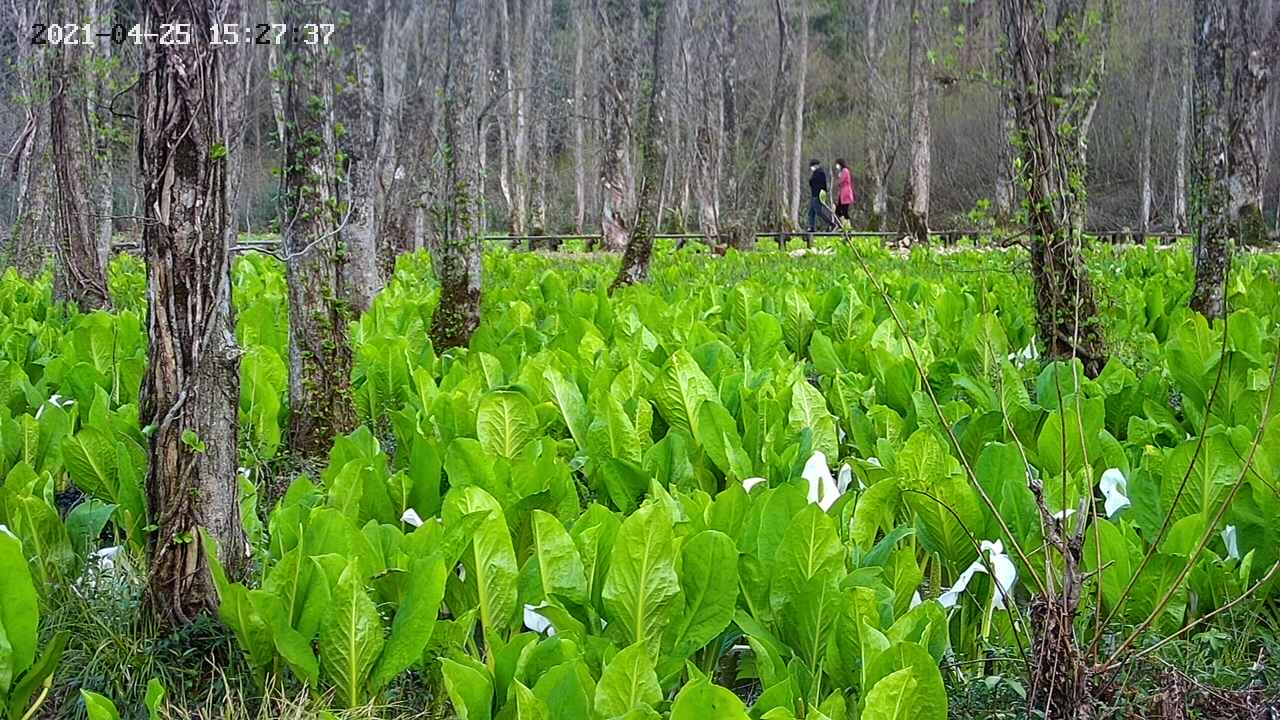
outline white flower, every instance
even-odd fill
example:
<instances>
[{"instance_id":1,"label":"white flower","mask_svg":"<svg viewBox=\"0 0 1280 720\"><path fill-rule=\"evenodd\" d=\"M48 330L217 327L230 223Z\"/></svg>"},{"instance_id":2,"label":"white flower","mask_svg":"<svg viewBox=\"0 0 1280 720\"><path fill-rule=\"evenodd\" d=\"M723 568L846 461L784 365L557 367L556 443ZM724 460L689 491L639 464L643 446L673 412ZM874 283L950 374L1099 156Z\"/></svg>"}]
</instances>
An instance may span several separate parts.
<instances>
[{"instance_id":1,"label":"white flower","mask_svg":"<svg viewBox=\"0 0 1280 720\"><path fill-rule=\"evenodd\" d=\"M464 582L466 581L466 572L464 567L460 563L456 569L456 573L460 580Z\"/></svg>"},{"instance_id":2,"label":"white flower","mask_svg":"<svg viewBox=\"0 0 1280 720\"><path fill-rule=\"evenodd\" d=\"M872 456L865 459L867 463L876 467L883 467L879 458L875 456Z\"/></svg>"},{"instance_id":3,"label":"white flower","mask_svg":"<svg viewBox=\"0 0 1280 720\"><path fill-rule=\"evenodd\" d=\"M1221 536L1227 549L1229 559L1240 559L1237 534L1237 528L1233 525L1227 525L1225 529L1222 531Z\"/></svg>"},{"instance_id":4,"label":"white flower","mask_svg":"<svg viewBox=\"0 0 1280 720\"><path fill-rule=\"evenodd\" d=\"M824 511L829 510L839 497L841 492L831 474L824 454L816 450L806 463L801 476L809 482L808 503L816 504Z\"/></svg>"},{"instance_id":5,"label":"white flower","mask_svg":"<svg viewBox=\"0 0 1280 720\"><path fill-rule=\"evenodd\" d=\"M851 467L848 463L844 463L841 467L837 475L837 480L836 484L838 492L842 494L847 491L852 483L852 472Z\"/></svg>"},{"instance_id":6,"label":"white flower","mask_svg":"<svg viewBox=\"0 0 1280 720\"><path fill-rule=\"evenodd\" d=\"M401 522L412 526L416 528L420 527L425 523L414 508L407 508L400 518Z\"/></svg>"},{"instance_id":7,"label":"white flower","mask_svg":"<svg viewBox=\"0 0 1280 720\"><path fill-rule=\"evenodd\" d=\"M1059 521L1064 521L1072 515L1074 514L1075 510L1070 508L1061 510L1056 513L1052 516Z\"/></svg>"},{"instance_id":8,"label":"white flower","mask_svg":"<svg viewBox=\"0 0 1280 720\"><path fill-rule=\"evenodd\" d=\"M1109 468L1103 473L1099 483L1099 488L1105 499L1105 509L1107 517L1111 517L1121 509L1130 505L1130 501L1127 495L1127 482L1122 472L1116 468Z\"/></svg>"},{"instance_id":9,"label":"white flower","mask_svg":"<svg viewBox=\"0 0 1280 720\"><path fill-rule=\"evenodd\" d=\"M923 601L918 590L914 592L910 602L909 608L914 608L922 603Z\"/></svg>"},{"instance_id":10,"label":"white flower","mask_svg":"<svg viewBox=\"0 0 1280 720\"><path fill-rule=\"evenodd\" d=\"M550 620L536 611L548 606L544 604L536 606L525 604L523 607L523 624L529 629L537 633L552 636L556 634L555 629Z\"/></svg>"},{"instance_id":11,"label":"white flower","mask_svg":"<svg viewBox=\"0 0 1280 720\"><path fill-rule=\"evenodd\" d=\"M748 478L742 481L743 490L749 493L756 486L767 482L766 478L756 477Z\"/></svg>"},{"instance_id":12,"label":"white flower","mask_svg":"<svg viewBox=\"0 0 1280 720\"><path fill-rule=\"evenodd\" d=\"M13 538L17 539L15 535L8 529L6 525L0 523L0 531L9 536Z\"/></svg>"},{"instance_id":13,"label":"white flower","mask_svg":"<svg viewBox=\"0 0 1280 720\"><path fill-rule=\"evenodd\" d=\"M964 592L975 574L979 573L992 574L994 582L992 605L995 609L1005 609L1005 598L1011 598L1017 575L1016 567L1004 552L1001 540L985 541L980 542L980 552L989 554L988 563L983 563L981 558L974 561L958 578L954 585L940 595L939 602L946 608L954 607L958 600L960 594Z\"/></svg>"},{"instance_id":14,"label":"white flower","mask_svg":"<svg viewBox=\"0 0 1280 720\"><path fill-rule=\"evenodd\" d=\"M75 404L75 400L70 398L64 398L59 394L55 393L43 404L37 410L35 419L39 420L43 414L46 404L50 404L63 409L69 408Z\"/></svg>"}]
</instances>

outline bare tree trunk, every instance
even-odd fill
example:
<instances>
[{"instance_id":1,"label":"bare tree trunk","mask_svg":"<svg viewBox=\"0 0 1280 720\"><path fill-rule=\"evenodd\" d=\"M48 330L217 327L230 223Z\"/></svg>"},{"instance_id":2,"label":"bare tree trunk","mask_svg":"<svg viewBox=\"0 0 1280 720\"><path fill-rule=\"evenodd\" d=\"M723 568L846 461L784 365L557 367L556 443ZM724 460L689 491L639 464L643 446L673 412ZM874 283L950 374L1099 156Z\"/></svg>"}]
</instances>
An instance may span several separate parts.
<instances>
[{"instance_id":1,"label":"bare tree trunk","mask_svg":"<svg viewBox=\"0 0 1280 720\"><path fill-rule=\"evenodd\" d=\"M55 245L57 260L55 267L54 298L59 301L75 303L83 312L110 306L105 269L105 259L100 250L94 222L94 198L85 194L84 189L90 186L94 143L91 136L87 94L92 85L85 66L85 53L80 45L51 45L48 65L51 96L49 107L52 168L55 179ZM79 21L86 11L83 2L70 2L62 6L63 13L54 21L64 24Z\"/></svg>"},{"instance_id":2,"label":"bare tree trunk","mask_svg":"<svg viewBox=\"0 0 1280 720\"><path fill-rule=\"evenodd\" d=\"M631 86L635 49L630 41L634 36L631 30L633 23L632 14L636 12L635 4L627 0L593 0L594 11L600 28L606 66L603 78L601 97L601 114L604 127L604 138L601 183L604 194L604 210L602 218L603 244L608 251L622 251L630 242L634 211L627 172L632 121Z\"/></svg>"},{"instance_id":3,"label":"bare tree trunk","mask_svg":"<svg viewBox=\"0 0 1280 720\"><path fill-rule=\"evenodd\" d=\"M796 222L799 217L802 192L803 141L807 64L808 66L809 13L807 0L799 0L799 32L797 84L792 119L793 136L790 169L790 183L786 217L792 222Z\"/></svg>"},{"instance_id":4,"label":"bare tree trunk","mask_svg":"<svg viewBox=\"0 0 1280 720\"><path fill-rule=\"evenodd\" d=\"M896 0L867 0L865 4L864 63L867 71L866 94L870 99L867 109L870 116L871 130L868 134L867 160L869 181L871 186L871 207L868 220L869 229L877 231L884 227L888 217L889 177L898 145L900 125L898 110L901 104L899 84L884 61L890 41L889 24L896 12ZM855 95L863 92L855 88Z\"/></svg>"},{"instance_id":5,"label":"bare tree trunk","mask_svg":"<svg viewBox=\"0 0 1280 720\"><path fill-rule=\"evenodd\" d=\"M1173 224L1175 232L1186 232L1188 225L1187 205L1188 187L1187 179L1188 157L1188 138L1190 133L1193 84L1192 44L1188 37L1185 18L1178 16L1176 22L1179 52L1180 81L1178 121L1175 144L1175 171L1173 197Z\"/></svg>"},{"instance_id":6,"label":"bare tree trunk","mask_svg":"<svg viewBox=\"0 0 1280 720\"><path fill-rule=\"evenodd\" d=\"M729 246L741 250L749 249L754 246L756 233L760 224L760 209L766 205L758 198L748 196L748 191L759 192L768 176L767 159L777 138L775 134L785 109L785 85L790 73L793 56L790 50L790 31L782 0L775 0L773 4L778 34L778 53L775 75L768 105L756 128L754 139L741 155L734 151L735 160L740 158L743 166L736 164L731 171L731 182L727 200L728 207L721 224ZM726 98L726 103L736 107L737 101Z\"/></svg>"},{"instance_id":7,"label":"bare tree trunk","mask_svg":"<svg viewBox=\"0 0 1280 720\"><path fill-rule=\"evenodd\" d=\"M95 218L93 223L98 253L105 268L109 262L113 228L113 163L112 142L108 131L111 123L107 112L99 107L109 102L110 98L105 96L103 77L91 84L87 98L87 110L94 146L94 159L93 198ZM105 28L113 25L112 0L90 0L88 16ZM104 67L111 67L112 43L110 38L98 37L95 46L95 52Z\"/></svg>"},{"instance_id":8,"label":"bare tree trunk","mask_svg":"<svg viewBox=\"0 0 1280 720\"><path fill-rule=\"evenodd\" d=\"M146 199L143 244L148 272L150 358L142 391L140 421L152 428L146 497L156 530L150 537L152 554L146 601L153 615L164 625L182 625L217 607L218 597L206 557L204 532L218 544L219 560L232 578L239 576L246 563L246 543L238 504L238 349L233 331L230 275L231 255L225 173L227 129L223 115L224 83L221 50L209 44L208 30L223 13L235 15L233 2L204 0L148 0L144 22L147 32L156 33L164 23L190 23L193 41L188 44L145 44L142 63L149 70L141 79L139 155Z\"/></svg>"},{"instance_id":9,"label":"bare tree trunk","mask_svg":"<svg viewBox=\"0 0 1280 720\"><path fill-rule=\"evenodd\" d=\"M474 231L473 209L476 199L472 169L477 138L476 107L470 95L474 84L470 62L474 55L467 46L477 27L478 19L485 16L485 0L449 0L446 64L441 95L443 100L443 131L444 201L435 213L440 227L440 247L433 254L433 264L441 286L440 299L433 316L430 334L434 347L439 350L466 345L479 323L482 285L482 254L481 239Z\"/></svg>"},{"instance_id":10,"label":"bare tree trunk","mask_svg":"<svg viewBox=\"0 0 1280 720\"><path fill-rule=\"evenodd\" d=\"M53 253L51 199L53 191L52 174L46 171L50 160L48 103L42 101L47 91L46 57L44 53L37 53L25 35L33 23L45 21L38 2L27 0L14 3L16 26L14 68L18 79L19 93L25 104L25 120L11 152L12 174L14 181L14 210L6 248L0 248L0 258L26 275L37 274Z\"/></svg>"},{"instance_id":11,"label":"bare tree trunk","mask_svg":"<svg viewBox=\"0 0 1280 720\"><path fill-rule=\"evenodd\" d=\"M342 251L341 235L346 218L340 217L337 187L339 171L336 155L334 78L337 74L327 47L299 43L286 56L286 112L285 223L283 233L289 295L290 416L288 433L291 450L307 458L321 455L329 450L334 437L354 428L356 417L350 386L352 352L346 332L351 315L347 304L350 254ZM286 11L287 23L304 22L291 7Z\"/></svg>"},{"instance_id":12,"label":"bare tree trunk","mask_svg":"<svg viewBox=\"0 0 1280 720\"><path fill-rule=\"evenodd\" d=\"M610 287L611 293L621 287L647 279L655 232L657 196L662 184L666 158L664 122L662 116L666 75L664 44L669 2L657 3L653 35L652 74L650 79L647 122L642 140L643 164L636 226L628 241L618 274Z\"/></svg>"},{"instance_id":13,"label":"bare tree trunk","mask_svg":"<svg viewBox=\"0 0 1280 720\"><path fill-rule=\"evenodd\" d=\"M1140 147L1139 167L1140 183L1140 207L1138 225L1144 238L1150 230L1153 191L1152 186L1152 158L1151 151L1153 119L1156 90L1160 77L1158 57L1154 37L1156 30L1156 7L1155 0L1148 0L1148 30L1149 36L1144 54L1151 71L1144 104L1144 116Z\"/></svg>"},{"instance_id":14,"label":"bare tree trunk","mask_svg":"<svg viewBox=\"0 0 1280 720\"><path fill-rule=\"evenodd\" d=\"M1007 226L1013 218L1016 195L1013 136L1016 132L1017 114L1013 92L1007 85L1011 81L1007 67L1002 64L1005 69L1004 83L999 92L998 110L1000 135L994 209L996 222L1001 226Z\"/></svg>"},{"instance_id":15,"label":"bare tree trunk","mask_svg":"<svg viewBox=\"0 0 1280 720\"><path fill-rule=\"evenodd\" d=\"M574 143L573 148L575 187L575 203L574 232L580 234L584 232L587 209L587 178L585 124L586 103L585 82L586 17L587 11L580 0L574 6L575 56L573 83L573 123Z\"/></svg>"},{"instance_id":16,"label":"bare tree trunk","mask_svg":"<svg viewBox=\"0 0 1280 720\"><path fill-rule=\"evenodd\" d=\"M1038 333L1051 358L1080 358L1089 377L1098 375L1106 362L1104 342L1091 283L1083 261L1085 185L1085 134L1097 101L1104 68L1105 44L1086 40L1087 0L1063 0L1051 29L1036 0L1003 0L1003 9L1015 78L1023 171L1027 179L1034 283L1036 292ZM1070 104L1058 101L1071 96Z\"/></svg>"},{"instance_id":17,"label":"bare tree trunk","mask_svg":"<svg viewBox=\"0 0 1280 720\"><path fill-rule=\"evenodd\" d=\"M921 10L918 6L918 0L912 0L909 43L911 99L910 131L911 139L911 158L908 181L902 211L901 231L917 243L927 243L929 228L931 155L930 82L928 75L928 8Z\"/></svg>"}]
</instances>

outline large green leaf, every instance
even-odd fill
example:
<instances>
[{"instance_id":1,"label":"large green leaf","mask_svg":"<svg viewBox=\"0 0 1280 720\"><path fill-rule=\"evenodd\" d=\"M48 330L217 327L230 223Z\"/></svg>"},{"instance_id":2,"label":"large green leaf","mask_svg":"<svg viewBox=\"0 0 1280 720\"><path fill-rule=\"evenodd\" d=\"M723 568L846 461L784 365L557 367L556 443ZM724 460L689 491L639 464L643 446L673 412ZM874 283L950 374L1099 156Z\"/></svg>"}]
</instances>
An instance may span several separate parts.
<instances>
[{"instance_id":1,"label":"large green leaf","mask_svg":"<svg viewBox=\"0 0 1280 720\"><path fill-rule=\"evenodd\" d=\"M586 450L586 433L589 422L586 403L577 385L567 378L555 367L548 367L543 374L553 398L573 439L581 450Z\"/></svg>"},{"instance_id":2,"label":"large green leaf","mask_svg":"<svg viewBox=\"0 0 1280 720\"><path fill-rule=\"evenodd\" d=\"M536 412L527 397L518 392L505 390L488 393L481 398L477 412L476 427L476 436L486 451L510 459L514 458L524 446L534 439L539 429Z\"/></svg>"},{"instance_id":3,"label":"large green leaf","mask_svg":"<svg viewBox=\"0 0 1280 720\"><path fill-rule=\"evenodd\" d=\"M909 670L916 683L915 691L907 693L906 701L909 705L908 717L914 720L946 720L948 703L943 680L935 659L926 649L913 642L898 642L877 655L866 670L866 683L871 686L872 693L878 684L896 672L905 669ZM871 699L869 694L868 708Z\"/></svg>"},{"instance_id":4,"label":"large green leaf","mask_svg":"<svg viewBox=\"0 0 1280 720\"><path fill-rule=\"evenodd\" d=\"M914 716L911 698L917 691L917 682L912 668L902 668L883 678L872 687L865 699L862 720L911 720Z\"/></svg>"},{"instance_id":5,"label":"large green leaf","mask_svg":"<svg viewBox=\"0 0 1280 720\"><path fill-rule=\"evenodd\" d=\"M603 590L605 614L610 623L609 631L627 644L640 644L647 648L651 657L656 657L663 632L673 618L681 590L676 574L671 515L661 503L648 503L623 522L614 545L614 552Z\"/></svg>"},{"instance_id":6,"label":"large green leaf","mask_svg":"<svg viewBox=\"0 0 1280 720\"><path fill-rule=\"evenodd\" d=\"M357 561L351 560L338 579L329 613L319 632L320 665L325 677L335 687L337 700L344 707L355 707L364 703L367 698L368 681L384 645L383 630L380 617L374 604L367 594Z\"/></svg>"},{"instance_id":7,"label":"large green leaf","mask_svg":"<svg viewBox=\"0 0 1280 720\"><path fill-rule=\"evenodd\" d=\"M447 571L443 561L439 556L415 560L407 573L405 597L396 612L388 639L371 677L370 686L375 692L386 686L394 677L421 660L424 651L431 639L444 593Z\"/></svg>"},{"instance_id":8,"label":"large green leaf","mask_svg":"<svg viewBox=\"0 0 1280 720\"><path fill-rule=\"evenodd\" d=\"M685 542L681 549L681 568L680 581L684 597L684 610L668 629L671 639L671 655L682 660L721 634L732 621L738 597L738 552L731 538L712 529L699 533Z\"/></svg>"},{"instance_id":9,"label":"large green leaf","mask_svg":"<svg viewBox=\"0 0 1280 720\"><path fill-rule=\"evenodd\" d=\"M85 707L88 720L120 720L120 715L114 703L103 695L82 689L81 694Z\"/></svg>"},{"instance_id":10,"label":"large green leaf","mask_svg":"<svg viewBox=\"0 0 1280 720\"><path fill-rule=\"evenodd\" d=\"M652 708L661 702L663 696L653 662L644 645L637 643L622 650L605 666L595 690L595 709L598 716L605 718L613 718L624 715L638 707Z\"/></svg>"},{"instance_id":11,"label":"large green leaf","mask_svg":"<svg viewBox=\"0 0 1280 720\"><path fill-rule=\"evenodd\" d=\"M467 663L441 658L441 666L444 683L454 712L459 720L489 720L492 716L492 707L494 690L492 679L483 666L473 660Z\"/></svg>"},{"instance_id":12,"label":"large green leaf","mask_svg":"<svg viewBox=\"0 0 1280 720\"><path fill-rule=\"evenodd\" d=\"M473 485L451 489L444 503L444 521L447 527L474 512L488 512L488 518L478 526L472 538L471 551L463 556L469 583L474 582L477 588L481 621L486 633L501 636L509 630L515 620L518 608L517 595L517 582L518 570L511 538L501 506L485 491Z\"/></svg>"},{"instance_id":13,"label":"large green leaf","mask_svg":"<svg viewBox=\"0 0 1280 720\"><path fill-rule=\"evenodd\" d=\"M826 401L820 391L802 378L797 380L792 384L791 407L788 416L788 428L795 434L809 428L813 434L813 450L822 452L829 458L839 458L839 446L835 418L827 408Z\"/></svg>"},{"instance_id":14,"label":"large green leaf","mask_svg":"<svg viewBox=\"0 0 1280 720\"><path fill-rule=\"evenodd\" d=\"M6 530L0 529L0 576L5 579L0 585L0 627L9 650L7 663L0 657L0 664L8 665L10 681L31 666L36 656L39 600L20 541ZM8 682L0 682L0 696L7 694Z\"/></svg>"},{"instance_id":15,"label":"large green leaf","mask_svg":"<svg viewBox=\"0 0 1280 720\"><path fill-rule=\"evenodd\" d=\"M681 348L673 354L654 381L651 392L659 412L669 425L682 430L696 437L696 422L698 406L703 401L717 398L717 393L714 387L689 353Z\"/></svg>"},{"instance_id":16,"label":"large green leaf","mask_svg":"<svg viewBox=\"0 0 1280 720\"><path fill-rule=\"evenodd\" d=\"M543 593L546 597L557 596L580 605L587 605L590 598L590 590L581 556L571 537L560 521L550 514L536 509L532 514L534 534L534 551L538 564Z\"/></svg>"},{"instance_id":17,"label":"large green leaf","mask_svg":"<svg viewBox=\"0 0 1280 720\"><path fill-rule=\"evenodd\" d=\"M728 689L714 684L705 679L700 679L689 683L678 693L672 706L670 720L749 720L749 716L741 699Z\"/></svg>"},{"instance_id":18,"label":"large green leaf","mask_svg":"<svg viewBox=\"0 0 1280 720\"><path fill-rule=\"evenodd\" d=\"M700 404L696 417L698 436L708 455L730 482L739 482L751 476L753 466L750 459L743 447L735 418L721 405L713 400Z\"/></svg>"},{"instance_id":19,"label":"large green leaf","mask_svg":"<svg viewBox=\"0 0 1280 720\"><path fill-rule=\"evenodd\" d=\"M116 454L113 440L107 432L94 427L84 427L76 435L65 438L62 442L62 453L64 462L73 482L85 493L108 502L116 502Z\"/></svg>"}]
</instances>

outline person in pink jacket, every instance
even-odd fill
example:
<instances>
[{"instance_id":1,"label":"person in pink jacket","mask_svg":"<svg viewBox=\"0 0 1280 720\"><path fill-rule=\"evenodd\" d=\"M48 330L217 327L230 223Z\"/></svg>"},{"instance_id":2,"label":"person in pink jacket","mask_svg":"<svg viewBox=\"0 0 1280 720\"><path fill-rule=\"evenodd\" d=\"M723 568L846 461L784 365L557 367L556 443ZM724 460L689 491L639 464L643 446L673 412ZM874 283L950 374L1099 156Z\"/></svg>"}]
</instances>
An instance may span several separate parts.
<instances>
[{"instance_id":1,"label":"person in pink jacket","mask_svg":"<svg viewBox=\"0 0 1280 720\"><path fill-rule=\"evenodd\" d=\"M837 159L835 164L836 170L836 216L844 220L848 220L851 205L856 201L852 179L851 172L846 163L843 159Z\"/></svg>"}]
</instances>

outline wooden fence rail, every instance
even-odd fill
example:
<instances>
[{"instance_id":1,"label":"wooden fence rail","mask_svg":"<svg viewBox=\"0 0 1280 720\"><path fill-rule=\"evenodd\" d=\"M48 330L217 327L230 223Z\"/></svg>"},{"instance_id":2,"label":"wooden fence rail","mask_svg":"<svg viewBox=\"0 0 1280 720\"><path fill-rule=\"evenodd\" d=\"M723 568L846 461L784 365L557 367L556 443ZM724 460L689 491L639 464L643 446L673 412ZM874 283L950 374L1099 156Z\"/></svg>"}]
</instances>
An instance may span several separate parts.
<instances>
[{"instance_id":1,"label":"wooden fence rail","mask_svg":"<svg viewBox=\"0 0 1280 720\"><path fill-rule=\"evenodd\" d=\"M1144 238L1156 239L1163 244L1189 237L1189 233L1159 232L1143 233L1126 229L1095 230L1087 233L1114 244L1142 242ZM533 241L601 240L602 236L597 233L578 234L552 234L517 236L505 235L486 235L483 239L488 242L502 243L518 245ZM961 238L989 236L989 231L973 229L941 230L930 234L939 238L944 245L955 245ZM233 249L238 252L259 251L271 252L282 243L278 238L270 239L241 241ZM654 238L664 240L703 240L708 236L703 233L658 233ZM804 238L809 234L802 231L764 231L755 233L760 238ZM114 250L128 252L141 250L141 244L139 240L113 241L112 246ZM889 238L902 237L901 233L890 231L855 231L854 236ZM832 233L817 232L816 236L828 236Z\"/></svg>"}]
</instances>

